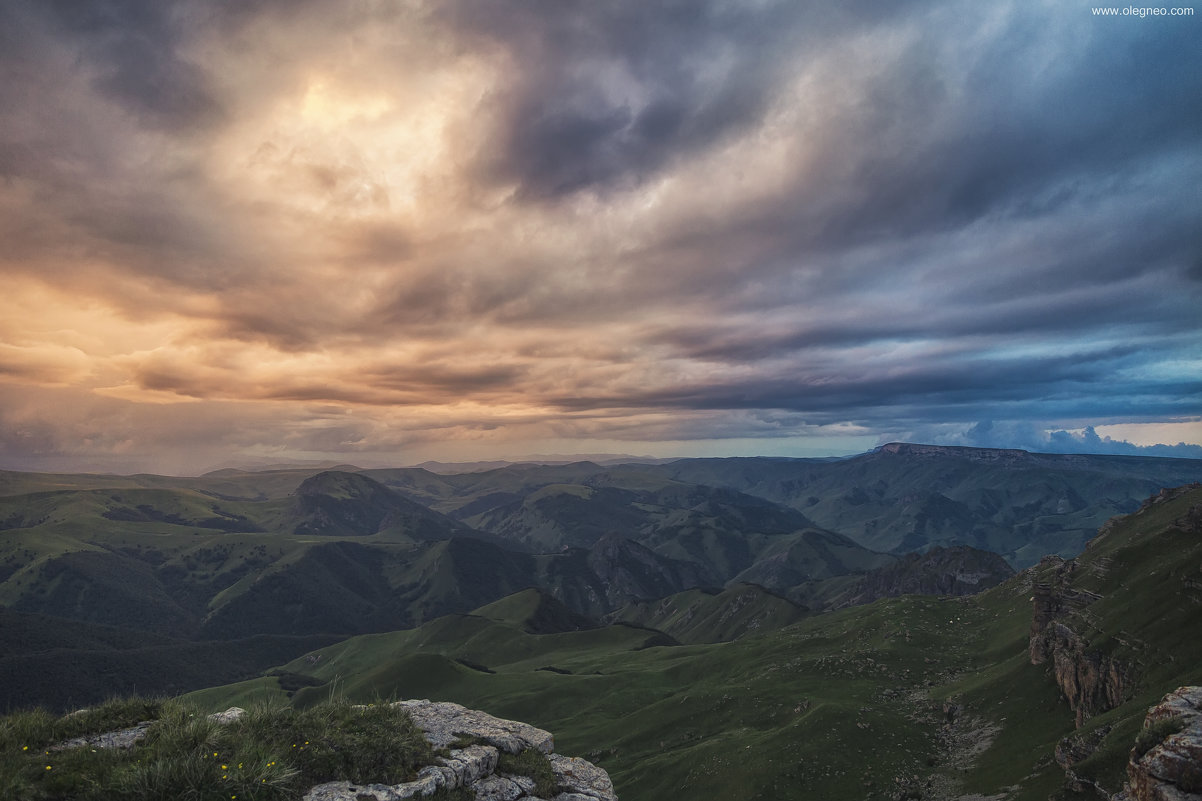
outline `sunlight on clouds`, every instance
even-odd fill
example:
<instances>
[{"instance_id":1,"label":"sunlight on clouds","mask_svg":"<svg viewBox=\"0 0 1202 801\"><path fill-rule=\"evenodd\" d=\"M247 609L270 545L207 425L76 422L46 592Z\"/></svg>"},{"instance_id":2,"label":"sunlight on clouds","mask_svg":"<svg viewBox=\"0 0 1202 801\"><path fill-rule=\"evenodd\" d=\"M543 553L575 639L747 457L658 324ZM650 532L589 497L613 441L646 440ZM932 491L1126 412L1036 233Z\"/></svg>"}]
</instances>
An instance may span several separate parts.
<instances>
[{"instance_id":1,"label":"sunlight on clouds","mask_svg":"<svg viewBox=\"0 0 1202 801\"><path fill-rule=\"evenodd\" d=\"M334 89L327 78L317 77L310 80L300 105L300 115L307 124L328 132L353 123L357 125L368 124L377 120L394 108L393 100L381 94L356 94L344 88Z\"/></svg>"},{"instance_id":2,"label":"sunlight on clouds","mask_svg":"<svg viewBox=\"0 0 1202 801\"><path fill-rule=\"evenodd\" d=\"M36 280L12 279L6 288L7 306L16 313L0 318L0 376L6 373L32 383L89 387L113 380L121 372L112 361L150 342L164 342L181 335L192 326L191 322L170 313L133 320L99 296L81 297L76 287L53 287Z\"/></svg>"},{"instance_id":3,"label":"sunlight on clouds","mask_svg":"<svg viewBox=\"0 0 1202 801\"><path fill-rule=\"evenodd\" d=\"M266 99L264 108L230 128L218 145L215 166L222 171L222 182L234 196L300 215L302 222L318 226L306 238L313 238L353 219L379 218L410 225L439 223L460 179L460 148L471 144L465 133L476 106L494 79L491 68L481 59L466 54L410 81L391 79L386 85L370 71L346 75L314 74L290 92Z\"/></svg>"},{"instance_id":4,"label":"sunlight on clouds","mask_svg":"<svg viewBox=\"0 0 1202 801\"><path fill-rule=\"evenodd\" d=\"M966 3L879 4L827 14L803 4L699 5L696 15L647 3L526 5L390 3L182 5L166 16L118 2L98 28L62 26L54 4L18 15L32 44L0 55L17 80L0 84L8 115L0 130L0 272L7 314L0 315L0 429L14 421L40 438L35 453L101 449L265 453L395 453L465 442L464 457L592 448L723 452L720 441L756 453L797 446L803 437L853 448L897 429L970 440L963 422L1003 414L1038 428L1161 419L1163 428L1098 427L1130 440L1200 440L1196 412L1196 226L1189 201L1202 160L1186 156L1184 111L1159 76L1186 36L1135 38L1043 1L1038 25L1013 4L978 8ZM1147 73L1102 61L1129 50ZM1112 137L1116 119L1130 126L1129 145Z\"/></svg>"},{"instance_id":5,"label":"sunlight on clouds","mask_svg":"<svg viewBox=\"0 0 1202 801\"><path fill-rule=\"evenodd\" d=\"M0 380L11 380L48 386L60 386L77 384L90 376L94 365L86 354L75 347L50 345L16 346L0 342Z\"/></svg>"},{"instance_id":6,"label":"sunlight on clouds","mask_svg":"<svg viewBox=\"0 0 1202 801\"><path fill-rule=\"evenodd\" d=\"M1186 421L1146 423L1128 423L1096 426L1095 430L1099 436L1128 441L1136 445L1147 446L1162 443L1173 444L1181 442L1192 443L1202 442L1202 418Z\"/></svg>"}]
</instances>

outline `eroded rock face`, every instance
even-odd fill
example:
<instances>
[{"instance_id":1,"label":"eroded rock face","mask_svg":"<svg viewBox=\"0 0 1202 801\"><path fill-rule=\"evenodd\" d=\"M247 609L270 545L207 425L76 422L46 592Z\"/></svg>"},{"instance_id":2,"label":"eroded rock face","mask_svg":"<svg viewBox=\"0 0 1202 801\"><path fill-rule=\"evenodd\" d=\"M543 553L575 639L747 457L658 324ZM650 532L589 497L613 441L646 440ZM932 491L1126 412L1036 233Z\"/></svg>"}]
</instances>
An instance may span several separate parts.
<instances>
[{"instance_id":1,"label":"eroded rock face","mask_svg":"<svg viewBox=\"0 0 1202 801\"><path fill-rule=\"evenodd\" d=\"M905 554L894 564L871 571L861 579L852 597L839 606L851 606L871 603L877 599L912 594L944 596L959 596L972 595L994 586L1012 577L1016 571L999 555L967 546L955 546L947 548L936 546L924 553Z\"/></svg>"},{"instance_id":2,"label":"eroded rock face","mask_svg":"<svg viewBox=\"0 0 1202 801\"><path fill-rule=\"evenodd\" d=\"M1164 730L1164 735L1153 736L1154 742L1139 744L1132 750L1127 768L1128 782L1121 796L1138 801L1202 801L1202 687L1186 685L1166 695L1160 703L1150 709L1145 719L1143 738Z\"/></svg>"},{"instance_id":3,"label":"eroded rock face","mask_svg":"<svg viewBox=\"0 0 1202 801\"><path fill-rule=\"evenodd\" d=\"M476 744L450 750L449 756L438 759L440 764L424 767L415 781L394 785L356 785L343 781L319 785L306 794L304 801L398 801L429 796L441 789L470 788L478 801L617 801L607 772L582 759L553 754L553 738L550 733L524 723L502 719L452 703L423 700L397 701L436 748L445 748L462 739L475 740ZM562 789L549 800L535 796L535 782L529 777L499 774L496 770L500 750L515 755L530 748L546 755Z\"/></svg>"},{"instance_id":4,"label":"eroded rock face","mask_svg":"<svg viewBox=\"0 0 1202 801\"><path fill-rule=\"evenodd\" d=\"M1080 794L1090 790L1096 791L1101 797L1107 797L1107 791L1095 781L1081 776L1075 770L1076 765L1092 756L1102 742L1113 728L1109 725L1096 728L1085 734L1075 733L1059 740L1054 750L1054 760L1065 771L1067 786Z\"/></svg>"},{"instance_id":5,"label":"eroded rock face","mask_svg":"<svg viewBox=\"0 0 1202 801\"><path fill-rule=\"evenodd\" d=\"M1077 567L1077 562L1046 556L1039 566L1053 569L1045 572L1045 579L1033 587L1033 614L1029 647L1031 664L1051 663L1055 680L1076 714L1076 724L1079 728L1086 718L1113 708L1125 701L1136 683L1133 671L1125 662L1090 650L1086 641L1070 625L1075 614L1099 599L1098 595L1071 587L1070 580Z\"/></svg>"}]
</instances>

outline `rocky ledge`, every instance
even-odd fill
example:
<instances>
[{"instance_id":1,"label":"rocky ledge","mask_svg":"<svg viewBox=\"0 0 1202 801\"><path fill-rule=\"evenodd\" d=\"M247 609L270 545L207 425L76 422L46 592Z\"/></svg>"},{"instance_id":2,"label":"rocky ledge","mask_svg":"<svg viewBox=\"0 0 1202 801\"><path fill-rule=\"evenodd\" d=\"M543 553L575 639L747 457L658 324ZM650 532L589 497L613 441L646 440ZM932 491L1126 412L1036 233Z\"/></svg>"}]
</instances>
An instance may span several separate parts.
<instances>
[{"instance_id":1,"label":"rocky ledge","mask_svg":"<svg viewBox=\"0 0 1202 801\"><path fill-rule=\"evenodd\" d=\"M358 785L345 781L328 782L312 788L304 795L304 801L398 801L428 797L442 789L453 790L463 788L473 793L476 801L617 801L608 772L585 760L556 754L551 733L524 723L502 719L452 703L410 699L392 704L403 708L436 749L447 749L447 756L438 758L438 763L421 769L415 781L394 785L376 784ZM548 797L536 795L534 778L497 771L500 752L517 755L530 749L545 755L558 785L556 792ZM130 748L147 733L151 723L147 721L127 729L73 739L54 746L50 750L85 747L100 748ZM245 710L233 706L226 711L208 716L217 723L227 724L240 718Z\"/></svg>"},{"instance_id":2,"label":"rocky ledge","mask_svg":"<svg viewBox=\"0 0 1202 801\"><path fill-rule=\"evenodd\" d=\"M429 796L441 789L465 788L474 791L477 801L617 801L607 772L584 760L555 754L552 734L527 724L502 719L452 703L411 700L394 704L405 709L435 748L446 748L457 742L474 741L472 745L449 749L449 756L438 759L440 764L423 768L415 781L397 785L356 785L343 781L319 785L306 793L305 801L398 801ZM517 754L530 749L546 754L561 790L547 800L535 794L535 781L528 777L495 772L500 752Z\"/></svg>"},{"instance_id":3,"label":"rocky ledge","mask_svg":"<svg viewBox=\"0 0 1202 801\"><path fill-rule=\"evenodd\" d=\"M1142 732L1131 752L1127 768L1128 782L1123 791L1115 797L1116 801L1202 801L1202 687L1186 686L1169 693L1147 713Z\"/></svg>"},{"instance_id":4,"label":"rocky ledge","mask_svg":"<svg viewBox=\"0 0 1202 801\"><path fill-rule=\"evenodd\" d=\"M1137 678L1130 664L1092 650L1083 636L1070 625L1079 619L1083 610L1101 598L1096 594L1072 587L1072 577L1078 568L1077 560L1066 561L1058 556L1045 557L1035 569L1042 572L1044 578L1033 585L1033 615L1030 633L1029 652L1031 664L1050 663L1055 680L1076 715L1076 724L1079 728L1087 718L1114 708L1125 701L1131 694Z\"/></svg>"}]
</instances>

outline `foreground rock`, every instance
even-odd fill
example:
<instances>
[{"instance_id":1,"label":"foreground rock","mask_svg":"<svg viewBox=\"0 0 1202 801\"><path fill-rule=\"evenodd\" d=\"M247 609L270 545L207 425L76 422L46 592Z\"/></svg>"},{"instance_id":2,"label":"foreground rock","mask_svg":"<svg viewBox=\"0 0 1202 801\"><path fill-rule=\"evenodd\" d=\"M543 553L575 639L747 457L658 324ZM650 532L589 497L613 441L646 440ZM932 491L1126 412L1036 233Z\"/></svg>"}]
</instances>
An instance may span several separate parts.
<instances>
[{"instance_id":1,"label":"foreground rock","mask_svg":"<svg viewBox=\"0 0 1202 801\"><path fill-rule=\"evenodd\" d=\"M1115 797L1117 801L1202 801L1202 687L1186 686L1166 695L1160 703L1150 709L1144 721L1144 730L1131 753L1127 768L1128 782L1122 793Z\"/></svg>"},{"instance_id":2,"label":"foreground rock","mask_svg":"<svg viewBox=\"0 0 1202 801\"><path fill-rule=\"evenodd\" d=\"M471 745L450 749L448 757L439 758L439 764L423 768L415 781L394 785L371 784L357 785L342 781L319 785L306 794L305 801L398 801L429 796L442 789L468 788L479 801L616 801L611 780L605 771L582 759L567 757L552 753L554 747L552 734L527 724L502 719L452 703L410 700L398 702L436 748L445 748L457 742L474 741ZM535 781L529 777L496 773L499 753L517 754L531 749L546 756L560 786L555 794L545 799L535 794Z\"/></svg>"},{"instance_id":3,"label":"foreground rock","mask_svg":"<svg viewBox=\"0 0 1202 801\"><path fill-rule=\"evenodd\" d=\"M105 749L114 748L130 749L140 740L145 737L154 721L142 721L132 727L124 729L73 738L49 747L51 752L84 747ZM208 715L210 720L223 725L236 721L246 712L241 707L231 707L225 711ZM77 714L87 710L80 710L73 714Z\"/></svg>"},{"instance_id":4,"label":"foreground rock","mask_svg":"<svg viewBox=\"0 0 1202 801\"><path fill-rule=\"evenodd\" d=\"M436 749L448 749L446 756L419 771L416 780L396 785L373 784L357 785L343 780L315 786L304 797L304 801L399 801L430 796L440 790L469 789L478 801L617 801L608 772L583 759L555 754L552 734L529 724L503 719L453 703L409 699L392 705L403 708ZM497 772L500 752L516 755L531 750L545 756L559 786L549 797L535 795L536 781L530 777ZM86 747L99 748L129 748L145 736L152 722L147 721L123 730L77 738L53 746L51 750ZM209 715L209 719L223 726L239 719L245 712L239 707Z\"/></svg>"}]
</instances>

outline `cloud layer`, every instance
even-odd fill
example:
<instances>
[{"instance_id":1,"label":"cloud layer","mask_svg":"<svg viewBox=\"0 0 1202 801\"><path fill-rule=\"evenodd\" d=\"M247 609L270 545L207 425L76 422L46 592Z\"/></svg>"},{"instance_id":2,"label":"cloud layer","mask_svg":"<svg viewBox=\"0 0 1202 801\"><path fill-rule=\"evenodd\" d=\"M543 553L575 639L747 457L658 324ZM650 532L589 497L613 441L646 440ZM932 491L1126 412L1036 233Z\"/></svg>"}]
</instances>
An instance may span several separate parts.
<instances>
[{"instance_id":1,"label":"cloud layer","mask_svg":"<svg viewBox=\"0 0 1202 801\"><path fill-rule=\"evenodd\" d=\"M1110 425L1172 426L1186 443L1202 444L1202 226L1202 60L1199 17L1096 17L1077 3L851 2L834 9L806 3L364 2L112 2L80 8L67 2L11 3L0 9L0 276L8 311L0 320L0 466L189 470L238 455L323 456L398 462L610 446L665 454L695 450L862 449L900 432L1007 445L1002 430L1060 431Z\"/></svg>"}]
</instances>

